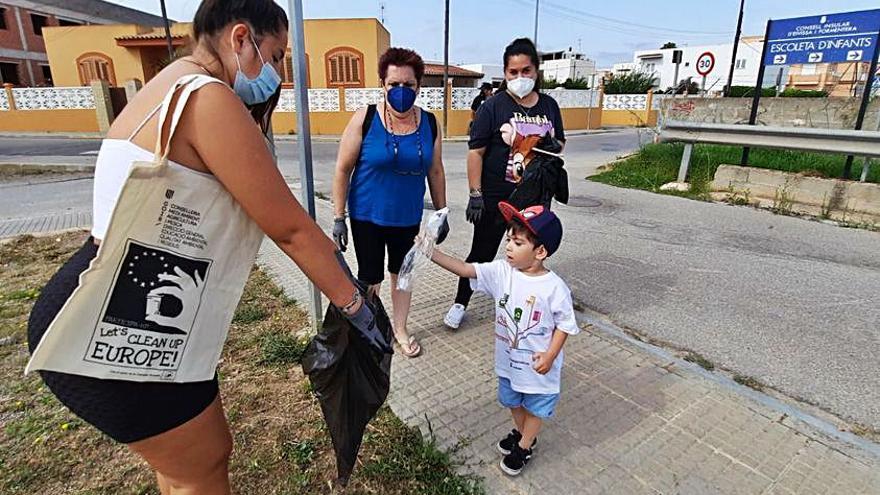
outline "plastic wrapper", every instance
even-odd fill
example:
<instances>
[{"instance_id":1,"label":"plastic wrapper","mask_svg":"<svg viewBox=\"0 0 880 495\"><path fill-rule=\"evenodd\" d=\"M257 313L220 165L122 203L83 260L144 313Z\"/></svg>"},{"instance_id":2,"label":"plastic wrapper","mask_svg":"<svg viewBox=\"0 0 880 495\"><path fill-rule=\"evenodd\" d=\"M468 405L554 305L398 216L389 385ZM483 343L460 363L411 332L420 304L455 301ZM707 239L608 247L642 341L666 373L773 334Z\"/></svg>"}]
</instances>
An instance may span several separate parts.
<instances>
[{"instance_id":1,"label":"plastic wrapper","mask_svg":"<svg viewBox=\"0 0 880 495\"><path fill-rule=\"evenodd\" d=\"M302 358L302 370L308 376L320 404L336 455L339 483L346 484L353 470L366 426L379 410L388 395L390 383L391 354L378 351L367 342L335 306L330 305L326 312L320 332L311 340ZM391 342L391 322L378 297L372 297L367 303L374 309L377 327L387 342Z\"/></svg>"},{"instance_id":2,"label":"plastic wrapper","mask_svg":"<svg viewBox=\"0 0 880 495\"><path fill-rule=\"evenodd\" d=\"M425 226L415 244L410 250L405 257L398 275L397 289L403 291L412 292L420 272L424 270L424 266L429 263L441 228L449 212L448 208L444 208L433 213L428 219Z\"/></svg>"}]
</instances>

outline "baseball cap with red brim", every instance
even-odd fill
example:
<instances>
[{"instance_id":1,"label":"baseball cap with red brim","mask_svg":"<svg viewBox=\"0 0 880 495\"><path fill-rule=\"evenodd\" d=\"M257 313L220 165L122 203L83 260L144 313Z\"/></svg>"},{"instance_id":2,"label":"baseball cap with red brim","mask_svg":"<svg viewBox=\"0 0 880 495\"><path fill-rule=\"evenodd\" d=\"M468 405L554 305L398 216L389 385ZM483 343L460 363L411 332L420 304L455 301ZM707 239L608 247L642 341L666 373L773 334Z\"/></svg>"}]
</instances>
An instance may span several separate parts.
<instances>
[{"instance_id":1,"label":"baseball cap with red brim","mask_svg":"<svg viewBox=\"0 0 880 495\"><path fill-rule=\"evenodd\" d=\"M515 218L522 222L538 239L547 251L549 256L555 253L560 246L563 233L562 223L555 214L549 209L539 205L529 207L519 211L514 206L507 202L501 201L498 206L501 213L507 223L509 223Z\"/></svg>"}]
</instances>

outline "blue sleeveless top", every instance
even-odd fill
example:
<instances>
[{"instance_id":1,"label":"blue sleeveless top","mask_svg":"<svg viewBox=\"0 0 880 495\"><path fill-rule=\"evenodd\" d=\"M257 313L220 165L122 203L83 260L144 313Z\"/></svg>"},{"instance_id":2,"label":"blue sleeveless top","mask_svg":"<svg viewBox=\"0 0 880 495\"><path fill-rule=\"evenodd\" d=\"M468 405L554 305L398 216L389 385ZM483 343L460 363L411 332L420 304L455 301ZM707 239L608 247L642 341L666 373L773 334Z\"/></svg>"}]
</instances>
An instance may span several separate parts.
<instances>
[{"instance_id":1,"label":"blue sleeveless top","mask_svg":"<svg viewBox=\"0 0 880 495\"><path fill-rule=\"evenodd\" d=\"M362 143L359 158L353 173L348 197L349 215L352 219L370 222L381 226L398 227L410 227L421 223L426 187L426 178L432 164L434 144L426 110L422 110L418 129L410 134L393 136L386 130L377 111Z\"/></svg>"}]
</instances>

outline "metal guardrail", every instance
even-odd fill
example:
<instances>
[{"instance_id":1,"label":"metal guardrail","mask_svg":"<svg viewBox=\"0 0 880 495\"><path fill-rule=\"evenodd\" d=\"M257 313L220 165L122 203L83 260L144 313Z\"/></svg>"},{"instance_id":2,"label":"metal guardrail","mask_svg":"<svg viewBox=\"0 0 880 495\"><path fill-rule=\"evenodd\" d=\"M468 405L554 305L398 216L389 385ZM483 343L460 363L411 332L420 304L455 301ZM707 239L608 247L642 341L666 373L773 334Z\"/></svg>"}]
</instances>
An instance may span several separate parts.
<instances>
[{"instance_id":1,"label":"metal guardrail","mask_svg":"<svg viewBox=\"0 0 880 495\"><path fill-rule=\"evenodd\" d=\"M679 171L678 182L686 181L693 145L697 143L733 145L800 150L816 152L863 156L873 158L880 158L880 132L792 127L779 127L699 123L679 121L666 121L660 132L660 140L666 142L674 141L685 142L685 147ZM862 181L864 181L868 170L867 165L862 172Z\"/></svg>"}]
</instances>

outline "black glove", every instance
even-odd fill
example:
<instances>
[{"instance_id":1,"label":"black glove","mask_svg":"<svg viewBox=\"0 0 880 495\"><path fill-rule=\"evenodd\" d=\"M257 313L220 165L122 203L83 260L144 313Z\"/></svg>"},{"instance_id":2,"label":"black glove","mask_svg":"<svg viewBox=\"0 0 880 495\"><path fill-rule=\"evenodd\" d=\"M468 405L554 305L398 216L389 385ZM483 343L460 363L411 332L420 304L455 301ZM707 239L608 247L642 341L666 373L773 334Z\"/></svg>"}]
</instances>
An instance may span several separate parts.
<instances>
[{"instance_id":1,"label":"black glove","mask_svg":"<svg viewBox=\"0 0 880 495\"><path fill-rule=\"evenodd\" d=\"M467 221L475 225L478 224L481 218L485 207L482 195L470 196L466 212L466 217Z\"/></svg>"},{"instance_id":2,"label":"black glove","mask_svg":"<svg viewBox=\"0 0 880 495\"><path fill-rule=\"evenodd\" d=\"M392 354L393 350L382 334L377 326L376 321L375 310L365 298L360 309L352 315L348 315L343 312L348 320L358 333L372 348L381 353Z\"/></svg>"},{"instance_id":3,"label":"black glove","mask_svg":"<svg viewBox=\"0 0 880 495\"><path fill-rule=\"evenodd\" d=\"M449 233L450 229L447 218L444 218L443 222L439 229L437 238L435 243L438 245L444 242Z\"/></svg>"},{"instance_id":4,"label":"black glove","mask_svg":"<svg viewBox=\"0 0 880 495\"><path fill-rule=\"evenodd\" d=\"M354 284L360 294L363 301L360 309L352 315L348 315L343 311L339 310L357 331L359 335L372 347L379 352L386 353L394 353L391 347L378 328L376 324L375 308L368 301L367 286L355 279L350 269L341 252L337 250L335 253L337 261L342 269Z\"/></svg>"},{"instance_id":5,"label":"black glove","mask_svg":"<svg viewBox=\"0 0 880 495\"><path fill-rule=\"evenodd\" d=\"M348 229L344 217L334 219L332 233L333 239L340 251L345 252L347 248L348 240Z\"/></svg>"}]
</instances>

